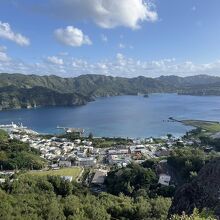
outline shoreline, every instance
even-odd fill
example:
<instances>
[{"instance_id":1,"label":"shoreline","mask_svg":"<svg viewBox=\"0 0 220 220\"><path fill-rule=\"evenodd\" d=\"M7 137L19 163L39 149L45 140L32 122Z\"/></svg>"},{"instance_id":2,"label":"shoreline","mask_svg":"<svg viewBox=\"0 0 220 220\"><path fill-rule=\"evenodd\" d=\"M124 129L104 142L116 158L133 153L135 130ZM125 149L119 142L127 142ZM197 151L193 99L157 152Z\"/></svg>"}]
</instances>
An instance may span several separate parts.
<instances>
[{"instance_id":1,"label":"shoreline","mask_svg":"<svg viewBox=\"0 0 220 220\"><path fill-rule=\"evenodd\" d=\"M196 129L201 129L201 135L210 136L212 136L218 133L220 133L220 123L219 121L203 120L186 119L182 120L178 120L172 117L170 117L169 120L176 122L178 122L186 126L190 126L195 128Z\"/></svg>"},{"instance_id":2,"label":"shoreline","mask_svg":"<svg viewBox=\"0 0 220 220\"><path fill-rule=\"evenodd\" d=\"M180 120L173 117L169 117L167 121L168 122L173 122L180 123L185 126L193 128L189 130L189 132L194 129L201 129L201 133L211 135L213 135L217 133L220 133L220 122L216 121L206 120L202 120L186 119ZM9 131L15 129L28 133L30 133L42 136L58 136L67 134L69 134L65 132L65 129L62 133L56 132L58 133L51 132L43 133L45 132L40 132L22 125L22 123L20 124L14 124L13 122L10 124L0 124L0 129L3 130ZM112 139L128 139L133 140L138 139L140 140L153 138L154 139L164 139L166 136L166 134L162 135L155 135L145 136L141 137L141 136L134 137L125 135L118 136L94 135L95 140L96 139L103 139L107 138ZM179 138L185 135L188 131L186 131L186 132L180 135L176 135L171 132L167 132L167 134L169 133L173 135L174 137ZM85 132L81 137L85 138L89 136L89 132ZM79 128L74 128L77 129Z\"/></svg>"}]
</instances>

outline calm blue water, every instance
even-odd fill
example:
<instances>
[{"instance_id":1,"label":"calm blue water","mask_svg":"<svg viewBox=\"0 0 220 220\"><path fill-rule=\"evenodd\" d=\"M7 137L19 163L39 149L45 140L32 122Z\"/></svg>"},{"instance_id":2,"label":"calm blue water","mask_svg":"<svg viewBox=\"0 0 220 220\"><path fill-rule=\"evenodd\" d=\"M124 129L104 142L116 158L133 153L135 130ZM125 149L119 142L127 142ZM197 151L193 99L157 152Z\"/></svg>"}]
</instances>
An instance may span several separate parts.
<instances>
[{"instance_id":1,"label":"calm blue water","mask_svg":"<svg viewBox=\"0 0 220 220\"><path fill-rule=\"evenodd\" d=\"M190 119L213 120L220 120L220 97L215 96L211 97L181 96L174 94L154 94L147 98L139 96L121 96L117 97L101 98L84 106L76 107L51 107L34 109L14 110L4 111L0 112L0 124L4 124L14 122L21 122L26 126L42 133L58 133L57 126L74 127L84 128L87 133L91 132L96 136L109 136L138 137L163 136L169 133L171 133L177 136L184 134L184 133L191 128L181 125L180 123L166 122L162 121L167 119L171 116L177 119Z\"/></svg>"}]
</instances>

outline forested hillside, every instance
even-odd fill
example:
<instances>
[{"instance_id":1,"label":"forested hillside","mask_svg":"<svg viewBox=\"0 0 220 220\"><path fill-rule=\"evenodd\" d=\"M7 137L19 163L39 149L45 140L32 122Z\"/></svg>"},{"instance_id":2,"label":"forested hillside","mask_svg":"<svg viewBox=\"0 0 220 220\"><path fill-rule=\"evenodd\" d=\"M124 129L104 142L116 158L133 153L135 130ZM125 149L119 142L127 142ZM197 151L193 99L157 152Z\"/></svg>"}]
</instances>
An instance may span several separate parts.
<instances>
[{"instance_id":1,"label":"forested hillside","mask_svg":"<svg viewBox=\"0 0 220 220\"><path fill-rule=\"evenodd\" d=\"M39 151L32 148L29 145L16 140L11 140L6 132L0 130L0 166L1 170L5 170L26 169L39 169L43 168L46 163L41 157L40 159L40 155Z\"/></svg>"},{"instance_id":2,"label":"forested hillside","mask_svg":"<svg viewBox=\"0 0 220 220\"><path fill-rule=\"evenodd\" d=\"M54 75L48 76L13 74L2 73L0 76L0 109L23 108L27 108L43 106L62 106L80 105L85 104L97 97L113 96L120 95L136 95L139 93L145 94L152 93L175 92L180 94L199 95L220 95L220 77L216 77L201 75L189 77L167 76L162 76L158 78L149 78L141 76L133 78L114 77L102 75L83 75L73 78L62 78Z\"/></svg>"}]
</instances>

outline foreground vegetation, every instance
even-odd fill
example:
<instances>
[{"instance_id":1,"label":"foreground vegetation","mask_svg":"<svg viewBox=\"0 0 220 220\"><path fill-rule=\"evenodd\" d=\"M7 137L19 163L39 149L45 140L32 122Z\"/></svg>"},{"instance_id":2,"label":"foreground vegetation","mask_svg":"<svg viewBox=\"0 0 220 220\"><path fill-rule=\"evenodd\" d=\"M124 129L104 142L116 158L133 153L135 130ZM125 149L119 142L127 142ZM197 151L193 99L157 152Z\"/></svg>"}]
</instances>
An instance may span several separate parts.
<instances>
[{"instance_id":1,"label":"foreground vegetation","mask_svg":"<svg viewBox=\"0 0 220 220\"><path fill-rule=\"evenodd\" d=\"M16 140L13 140L9 139L8 134L0 129L0 168L5 170L26 169L41 169L45 166L45 162L44 160L40 158L40 154L38 150L31 148L29 145Z\"/></svg>"},{"instance_id":2,"label":"foreground vegetation","mask_svg":"<svg viewBox=\"0 0 220 220\"><path fill-rule=\"evenodd\" d=\"M34 220L41 219L61 219L88 220L99 220L122 219L134 220L143 219L166 219L166 218L171 202L169 198L158 197L153 199L145 198L141 196L134 198L125 196L122 194L116 196L106 193L102 193L98 196L94 196L85 188L74 182L71 183L55 176L51 177L22 176L16 181L12 183L8 182L3 185L0 191L0 219L8 220L19 219L30 219Z\"/></svg>"},{"instance_id":3,"label":"foreground vegetation","mask_svg":"<svg viewBox=\"0 0 220 220\"><path fill-rule=\"evenodd\" d=\"M0 219L5 220L51 220L55 219L62 220L68 219L77 220L110 220L114 219L123 220L163 220L167 219L168 213L171 203L172 198L168 196L164 197L156 193L152 194L152 189L155 193L155 189L151 188L151 184L155 184L154 180L155 178L152 172L149 168L138 167L138 165L127 167L132 171L128 174L126 170L121 170L123 178L120 178L118 182L122 181L120 190L114 195L107 193L101 193L98 195L94 195L85 187L75 182L66 181L58 176L45 176L23 175L19 176L17 180L11 181L7 180L4 184L0 184ZM201 213L196 209L192 215L178 215L170 216L170 220L203 220L207 219L211 220L215 219L209 211L203 210ZM130 186L124 185L134 191L125 191L126 194L123 193L123 186L126 181L126 176L128 182L131 182ZM149 166L148 162L145 166Z\"/></svg>"},{"instance_id":4,"label":"foreground vegetation","mask_svg":"<svg viewBox=\"0 0 220 220\"><path fill-rule=\"evenodd\" d=\"M103 220L111 220L115 219L122 220L145 220L167 219L170 207L178 208L171 202L176 196L176 189L183 185L189 186L195 180L202 184L202 178L196 178L205 165L218 156L214 152L206 153L200 148L195 146L191 147L173 146L170 156L166 156L167 162L167 167L172 173L173 180L169 186L163 186L158 183L158 167L161 166L159 160L153 159L147 160L141 164L131 164L126 167L122 168L113 167L107 177L105 182L106 192L94 195L89 189L74 181L72 182L60 178L60 176L73 176L74 180L81 172L81 168L64 168L59 170L41 171L33 171L33 169L40 169L44 167L45 161L41 159L38 151L31 148L26 144L15 140L10 140L8 135L4 131L0 131L0 164L2 169L14 169L25 170L19 175L15 175L7 178L5 183L0 184L0 220L46 219ZM196 210L190 217L191 210L187 214L170 216L172 220L185 219L183 220L196 219L200 220L207 219L214 219L208 209L210 204L207 204L199 206L199 211ZM101 147L105 147L116 144L129 144L129 139L112 138L104 140L97 138L95 145ZM191 187L194 191L190 195L189 200L193 199L196 208L200 190L195 187ZM182 204L186 201L181 196ZM177 211L171 214L182 213ZM202 140L207 142L207 138ZM203 208L208 208L204 212ZM71 139L76 137L67 137ZM188 194L184 194L188 198Z\"/></svg>"}]
</instances>

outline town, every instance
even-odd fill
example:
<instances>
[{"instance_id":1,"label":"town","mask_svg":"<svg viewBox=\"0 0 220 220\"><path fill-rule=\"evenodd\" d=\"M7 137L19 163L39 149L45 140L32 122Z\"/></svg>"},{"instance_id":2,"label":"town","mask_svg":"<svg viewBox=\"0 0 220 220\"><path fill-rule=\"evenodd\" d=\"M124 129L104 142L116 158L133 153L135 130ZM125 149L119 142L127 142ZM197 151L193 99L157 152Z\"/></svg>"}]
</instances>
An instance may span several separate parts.
<instances>
[{"instance_id":1,"label":"town","mask_svg":"<svg viewBox=\"0 0 220 220\"><path fill-rule=\"evenodd\" d=\"M52 170L54 171L65 168L74 168L78 167L82 170L77 178L78 181L80 181L89 186L97 186L102 187L103 184L108 172L114 167L119 168L125 167L131 163L135 163L142 164L145 160L154 158L159 160L162 169L158 169L159 183L166 186L172 183L172 176L166 168L166 157L168 157L173 146L190 146L195 144L200 144L200 139L190 139L176 138L169 134L165 137L156 139L152 138L140 139L129 139L125 141L125 144L119 144L112 142L112 146L106 147L95 147L93 141L105 141L105 138L95 138L83 137L81 131L74 129L65 129L66 134L73 134L78 136L73 140L57 135L54 136L50 135L42 135L21 125L17 125L13 123L8 125L0 125L0 129L5 130L9 135L10 139L15 139L25 143L29 144L31 148L37 149L41 155L40 157L46 160L48 165L44 169L43 171L47 170ZM74 177L70 176L64 176L62 177L71 181ZM1 171L1 174L8 174L10 175L14 172ZM1 178L1 182L3 182L5 178ZM84 175L85 170L89 171ZM43 172L41 171L34 171L37 172Z\"/></svg>"}]
</instances>

